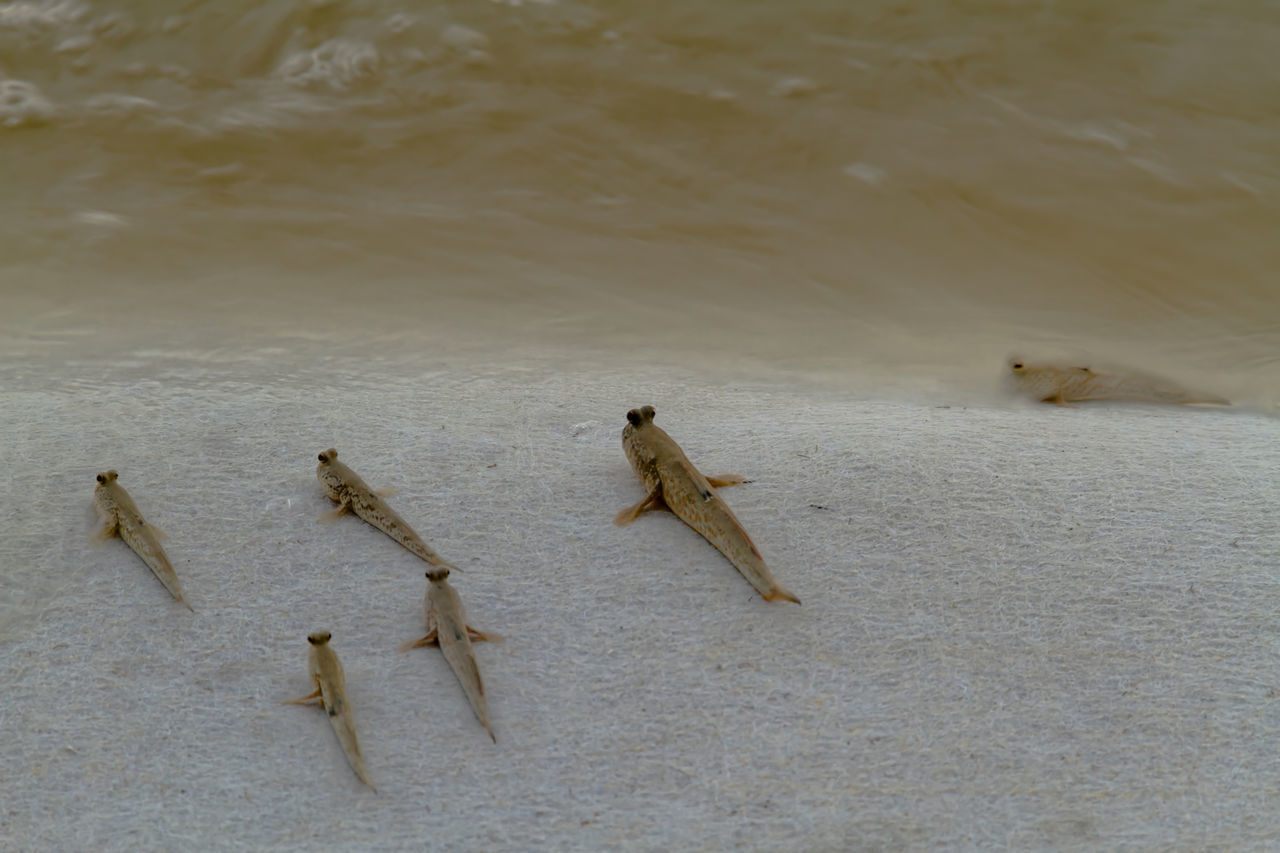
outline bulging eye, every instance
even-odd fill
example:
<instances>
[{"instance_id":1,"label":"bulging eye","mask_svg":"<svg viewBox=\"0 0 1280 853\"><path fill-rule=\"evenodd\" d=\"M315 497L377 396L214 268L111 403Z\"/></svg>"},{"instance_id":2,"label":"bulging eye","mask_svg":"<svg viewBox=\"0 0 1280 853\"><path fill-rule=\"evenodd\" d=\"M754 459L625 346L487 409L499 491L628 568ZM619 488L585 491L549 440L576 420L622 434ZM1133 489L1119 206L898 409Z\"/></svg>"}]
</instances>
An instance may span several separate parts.
<instances>
[{"instance_id":1,"label":"bulging eye","mask_svg":"<svg viewBox=\"0 0 1280 853\"><path fill-rule=\"evenodd\" d=\"M1011 367L1015 370L1020 370L1024 367L1023 363L1019 362L1015 362Z\"/></svg>"},{"instance_id":2,"label":"bulging eye","mask_svg":"<svg viewBox=\"0 0 1280 853\"><path fill-rule=\"evenodd\" d=\"M100 484L105 484L105 476L101 474L96 476L96 481Z\"/></svg>"},{"instance_id":3,"label":"bulging eye","mask_svg":"<svg viewBox=\"0 0 1280 853\"><path fill-rule=\"evenodd\" d=\"M328 461L326 453L320 453L318 456L318 460L321 462L326 462Z\"/></svg>"},{"instance_id":4,"label":"bulging eye","mask_svg":"<svg viewBox=\"0 0 1280 853\"><path fill-rule=\"evenodd\" d=\"M633 409L627 413L627 420L633 425L640 425L641 417L638 411Z\"/></svg>"}]
</instances>

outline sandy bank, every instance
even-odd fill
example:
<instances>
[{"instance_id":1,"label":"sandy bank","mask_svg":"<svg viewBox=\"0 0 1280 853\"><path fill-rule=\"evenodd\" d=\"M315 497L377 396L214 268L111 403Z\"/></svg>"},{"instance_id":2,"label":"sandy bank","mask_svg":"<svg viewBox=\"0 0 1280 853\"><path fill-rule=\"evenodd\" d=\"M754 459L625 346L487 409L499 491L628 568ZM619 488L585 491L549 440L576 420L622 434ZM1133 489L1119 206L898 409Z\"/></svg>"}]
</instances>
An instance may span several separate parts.
<instances>
[{"instance_id":1,"label":"sandy bank","mask_svg":"<svg viewBox=\"0 0 1280 853\"><path fill-rule=\"evenodd\" d=\"M1272 747L1280 738L1277 423L1237 412L1133 408L949 408L661 375L426 367L388 377L331 364L312 369L248 363L16 382L0 410L12 491L5 498L6 625L1 635L0 835L19 848L367 848L500 849L950 847L1255 847L1280 834ZM315 453L333 444L370 484L398 487L393 504L435 548L466 571L453 579L477 627L506 634L505 645L477 647L499 743L491 745L438 651L395 652L421 631L424 564L355 518L317 524L327 505L314 478ZM766 605L719 554L670 515L650 515L622 530L610 518L643 494L618 445L626 409L645 403L706 473L740 472L756 482L723 493L781 580L805 605ZM92 475L113 466L150 520L169 531L167 547L196 613L178 606L123 543L89 544ZM321 713L278 704L305 691L306 632L332 630L378 796L356 781Z\"/></svg>"}]
</instances>

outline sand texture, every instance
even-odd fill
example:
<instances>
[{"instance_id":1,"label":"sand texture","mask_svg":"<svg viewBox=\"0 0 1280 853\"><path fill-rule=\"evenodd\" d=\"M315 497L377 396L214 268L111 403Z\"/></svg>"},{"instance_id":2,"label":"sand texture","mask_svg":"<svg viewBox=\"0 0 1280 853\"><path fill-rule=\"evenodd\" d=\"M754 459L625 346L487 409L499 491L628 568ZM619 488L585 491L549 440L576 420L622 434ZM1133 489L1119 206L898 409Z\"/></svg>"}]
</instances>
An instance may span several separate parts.
<instances>
[{"instance_id":1,"label":"sand texture","mask_svg":"<svg viewBox=\"0 0 1280 853\"><path fill-rule=\"evenodd\" d=\"M365 363L288 367L165 360L167 366L73 367L55 375L10 370L0 404L8 476L0 551L6 586L0 645L0 847L7 849L499 850L700 849L1265 849L1280 840L1280 479L1278 422L1246 412L1112 406L1069 408L872 401L837 392L709 381L688 375L426 365L385 376ZM778 577L805 605L766 604L720 554L672 515L655 512L620 530L612 516L644 495L619 446L627 409L645 404L705 474L741 473L755 482L721 492ZM438 649L396 650L423 632L424 563L358 518L316 522L330 506L314 476L316 453L332 445L371 486L396 486L392 505L427 542L464 571L451 578L476 628L506 635L505 644L476 644L498 743L490 743ZM176 603L124 543L91 544L93 475L113 467L150 522L158 526L195 614ZM375 795L352 774L322 712L279 704L308 691L306 633L332 631Z\"/></svg>"}]
</instances>

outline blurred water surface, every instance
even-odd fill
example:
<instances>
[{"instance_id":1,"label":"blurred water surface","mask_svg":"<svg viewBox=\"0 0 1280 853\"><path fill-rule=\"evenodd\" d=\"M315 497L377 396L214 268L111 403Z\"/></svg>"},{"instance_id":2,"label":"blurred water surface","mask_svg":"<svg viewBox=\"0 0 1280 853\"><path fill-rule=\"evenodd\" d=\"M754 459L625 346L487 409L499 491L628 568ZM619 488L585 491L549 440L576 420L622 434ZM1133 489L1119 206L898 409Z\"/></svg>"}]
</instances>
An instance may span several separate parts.
<instances>
[{"instance_id":1,"label":"blurred water surface","mask_svg":"<svg viewBox=\"0 0 1280 853\"><path fill-rule=\"evenodd\" d=\"M646 358L834 379L862 376L887 388L923 376L977 389L995 381L1007 353L1093 355L1158 371L1223 394L1270 405L1280 384L1280 63L1280 5L1249 0L1160 0L1043 2L886 0L519 2L227 0L182 3L16 0L0 4L0 346L11 364L59 365L72 356L123 356L149 346L339 348L366 341L410 356L430 348L497 353L516 346L637 363Z\"/></svg>"}]
</instances>

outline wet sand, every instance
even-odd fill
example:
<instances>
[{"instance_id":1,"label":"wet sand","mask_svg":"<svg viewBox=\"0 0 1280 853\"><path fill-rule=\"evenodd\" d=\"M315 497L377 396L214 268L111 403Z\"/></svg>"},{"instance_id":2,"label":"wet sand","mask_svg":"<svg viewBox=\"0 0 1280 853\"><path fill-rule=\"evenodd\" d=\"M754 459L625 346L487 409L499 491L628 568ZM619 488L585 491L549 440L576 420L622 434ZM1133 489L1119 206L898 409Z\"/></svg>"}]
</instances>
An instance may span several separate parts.
<instances>
[{"instance_id":1,"label":"wet sand","mask_svg":"<svg viewBox=\"0 0 1280 853\"><path fill-rule=\"evenodd\" d=\"M1273 420L1244 412L1132 407L940 406L661 370L629 372L425 361L411 374L335 358L325 365L220 363L106 368L90 382L11 383L1 409L11 475L3 563L28 567L16 621L6 612L0 680L5 686L0 825L28 848L203 845L213 849L432 844L440 849L563 849L711 847L1261 847L1279 832L1270 749L1280 732L1274 696L1280 462ZM314 478L315 453L333 444L369 483L400 488L392 504L439 552L465 570L455 580L475 626L507 635L503 646L478 645L498 745L488 742L438 652L396 653L396 645L421 633L422 562L358 520L316 523L329 505ZM672 516L652 514L621 530L610 518L642 495L619 446L625 410L645 402L703 471L742 473L756 482L723 492L779 577L805 605L766 605L718 553ZM93 473L113 466L150 519L170 533L166 546L197 613L178 606L123 544L90 545ZM323 718L278 704L306 690L305 634L329 629L340 644L375 796L352 775Z\"/></svg>"}]
</instances>

